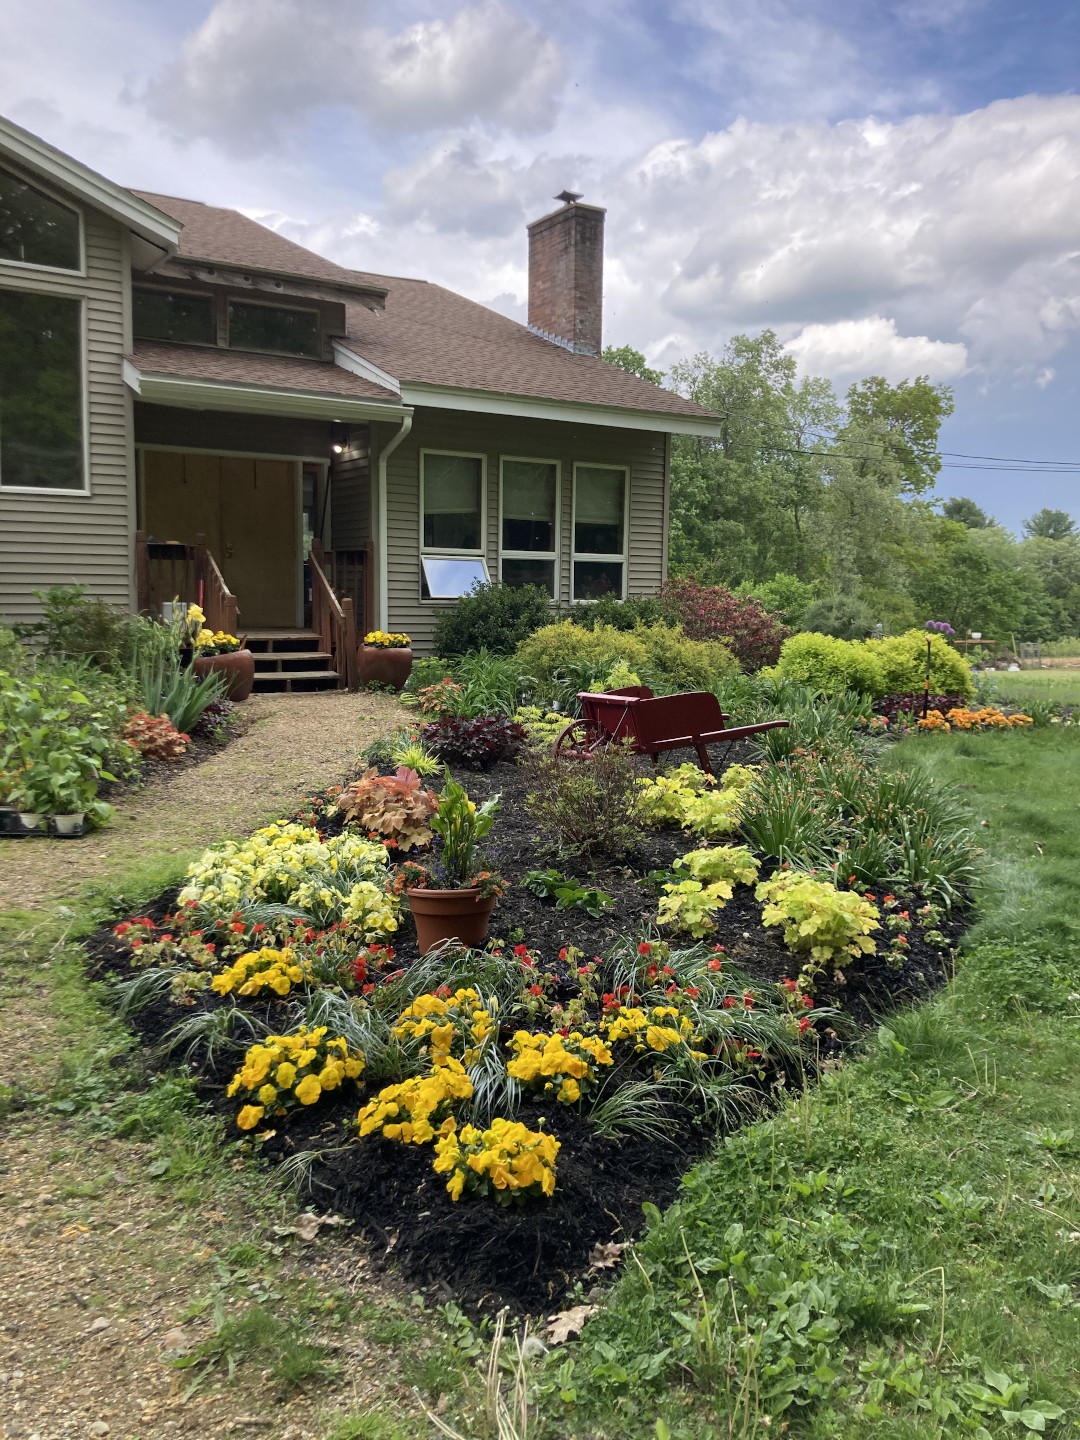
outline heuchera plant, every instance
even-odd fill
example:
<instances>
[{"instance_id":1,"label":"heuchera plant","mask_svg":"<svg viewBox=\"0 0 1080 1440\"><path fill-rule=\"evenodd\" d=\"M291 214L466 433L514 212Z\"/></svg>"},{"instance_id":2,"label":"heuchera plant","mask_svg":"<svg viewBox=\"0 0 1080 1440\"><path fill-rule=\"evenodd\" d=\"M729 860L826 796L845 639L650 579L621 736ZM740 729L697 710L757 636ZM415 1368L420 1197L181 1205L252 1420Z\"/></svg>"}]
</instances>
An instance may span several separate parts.
<instances>
[{"instance_id":1,"label":"heuchera plant","mask_svg":"<svg viewBox=\"0 0 1080 1440\"><path fill-rule=\"evenodd\" d=\"M692 576L684 579L672 579L665 582L662 594L666 612L681 625L686 636L693 640L726 641L744 670L755 671L778 660L783 642L792 632L754 598L740 598L724 587L703 585Z\"/></svg>"},{"instance_id":2,"label":"heuchera plant","mask_svg":"<svg viewBox=\"0 0 1080 1440\"><path fill-rule=\"evenodd\" d=\"M127 722L122 733L122 739L140 754L147 758L171 762L180 760L189 746L189 736L177 730L166 715L155 717L146 712L136 712Z\"/></svg>"},{"instance_id":3,"label":"heuchera plant","mask_svg":"<svg viewBox=\"0 0 1080 1440\"><path fill-rule=\"evenodd\" d=\"M355 823L371 835L376 835L399 850L428 846L433 837L430 821L438 807L438 798L432 790L423 788L417 771L400 765L394 775L380 776L375 766L366 770L361 778L345 788L337 801L338 808L346 821Z\"/></svg>"},{"instance_id":4,"label":"heuchera plant","mask_svg":"<svg viewBox=\"0 0 1080 1440\"><path fill-rule=\"evenodd\" d=\"M498 761L515 759L524 752L529 738L521 725L505 716L483 716L472 719L449 718L421 726L420 741L443 762L465 764L485 769Z\"/></svg>"}]
</instances>

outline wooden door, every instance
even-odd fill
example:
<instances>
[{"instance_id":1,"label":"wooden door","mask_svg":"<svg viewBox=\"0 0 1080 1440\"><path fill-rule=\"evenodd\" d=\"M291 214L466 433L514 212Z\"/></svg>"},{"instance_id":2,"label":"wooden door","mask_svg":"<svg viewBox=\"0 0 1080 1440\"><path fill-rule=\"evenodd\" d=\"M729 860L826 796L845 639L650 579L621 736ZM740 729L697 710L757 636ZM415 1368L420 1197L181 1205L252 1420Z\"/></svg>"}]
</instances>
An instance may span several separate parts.
<instances>
[{"instance_id":1,"label":"wooden door","mask_svg":"<svg viewBox=\"0 0 1080 1440\"><path fill-rule=\"evenodd\" d=\"M218 558L221 544L220 506L220 457L164 451L146 451L143 458L144 502L143 527L154 542L165 543L173 541L193 546L197 534L204 534L210 551Z\"/></svg>"},{"instance_id":2,"label":"wooden door","mask_svg":"<svg viewBox=\"0 0 1080 1440\"><path fill-rule=\"evenodd\" d=\"M239 601L241 628L292 628L297 624L297 584L298 556L296 465L289 461L253 460L240 457L221 457L220 482L221 550L218 559L226 582Z\"/></svg>"}]
</instances>

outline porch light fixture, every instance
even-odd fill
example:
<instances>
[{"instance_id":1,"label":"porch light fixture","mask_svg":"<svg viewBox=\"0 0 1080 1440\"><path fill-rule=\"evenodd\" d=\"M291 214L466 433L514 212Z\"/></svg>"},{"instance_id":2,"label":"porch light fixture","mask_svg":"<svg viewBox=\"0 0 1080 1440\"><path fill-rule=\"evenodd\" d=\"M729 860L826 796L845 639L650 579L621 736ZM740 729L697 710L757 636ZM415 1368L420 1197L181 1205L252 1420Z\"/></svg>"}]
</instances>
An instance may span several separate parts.
<instances>
[{"instance_id":1,"label":"porch light fixture","mask_svg":"<svg viewBox=\"0 0 1080 1440\"><path fill-rule=\"evenodd\" d=\"M344 447L341 443L336 443L331 446L333 454L339 454L343 453Z\"/></svg>"}]
</instances>

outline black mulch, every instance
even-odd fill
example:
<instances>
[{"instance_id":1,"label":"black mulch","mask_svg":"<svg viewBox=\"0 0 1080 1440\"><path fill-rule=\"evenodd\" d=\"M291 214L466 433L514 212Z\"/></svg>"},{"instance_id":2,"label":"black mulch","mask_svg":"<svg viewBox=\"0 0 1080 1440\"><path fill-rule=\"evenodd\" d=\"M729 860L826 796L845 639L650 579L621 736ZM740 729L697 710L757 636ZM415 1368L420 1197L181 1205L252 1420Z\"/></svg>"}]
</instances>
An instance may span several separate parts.
<instances>
[{"instance_id":1,"label":"black mulch","mask_svg":"<svg viewBox=\"0 0 1080 1440\"><path fill-rule=\"evenodd\" d=\"M504 1209L483 1201L453 1203L431 1165L431 1146L404 1146L372 1136L358 1143L353 1122L367 1093L352 1085L334 1099L292 1114L261 1147L271 1165L304 1149L322 1152L312 1167L305 1198L317 1208L349 1216L385 1264L396 1266L409 1283L432 1286L435 1293L490 1312L505 1304L527 1314L555 1309L578 1278L589 1282L588 1256L596 1243L629 1240L642 1228L644 1201L663 1207L674 1198L682 1174L716 1139L685 1112L671 1116L668 1139L600 1141L577 1113L556 1104L524 1105L519 1117L533 1129L540 1115L561 1143L556 1194L547 1202ZM617 864L558 861L538 851L520 772L513 764L499 764L489 771L457 773L477 802L499 792L503 806L489 838L489 855L512 887L496 908L491 934L527 945L555 970L559 948L573 944L588 957L601 954L619 937L635 935L656 913L657 891L643 877L655 869L665 869L690 846L679 832L648 832L638 853ZM852 965L842 986L822 976L815 993L816 1007L834 1006L853 1023L826 1027L824 1049L834 1049L858 1028L876 1025L890 1010L928 995L948 978L948 954L924 942L918 920L906 927L911 949L897 970L883 953ZM728 962L761 985L797 974L798 964L781 944L779 928L763 929L753 891L741 885L720 915L714 942L724 945ZM526 871L551 865L611 895L615 903L598 919L540 901L519 883ZM216 1064L194 1063L201 1094L223 1116L228 1140L240 1139L224 1089L238 1058L229 1054ZM95 976L130 977L127 949L105 927L87 942ZM193 1013L162 999L141 1012L132 1023L145 1044L155 1048L169 1029ZM408 917L395 943L397 964L407 965L419 955ZM139 912L160 922L176 902L173 889ZM953 944L965 929L965 913L958 911L941 928ZM196 1002L205 1009L225 1002L209 994ZM267 1002L262 1013L271 1024L274 1008ZM884 927L877 937L884 952L888 939ZM750 755L734 753L725 758L746 762Z\"/></svg>"}]
</instances>

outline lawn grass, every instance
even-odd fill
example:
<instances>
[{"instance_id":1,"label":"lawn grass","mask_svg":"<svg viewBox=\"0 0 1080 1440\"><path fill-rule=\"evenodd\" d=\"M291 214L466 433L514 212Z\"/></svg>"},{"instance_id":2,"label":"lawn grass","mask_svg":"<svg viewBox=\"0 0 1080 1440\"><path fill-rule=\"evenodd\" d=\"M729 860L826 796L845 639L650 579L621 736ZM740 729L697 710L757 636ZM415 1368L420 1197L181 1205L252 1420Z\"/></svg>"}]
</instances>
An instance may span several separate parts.
<instances>
[{"instance_id":1,"label":"lawn grass","mask_svg":"<svg viewBox=\"0 0 1080 1440\"><path fill-rule=\"evenodd\" d=\"M997 672L986 677L987 682L994 687L1002 700L1021 700L1032 699L1049 700L1068 705L1080 705L1080 668L1068 669L1025 670Z\"/></svg>"},{"instance_id":2,"label":"lawn grass","mask_svg":"<svg viewBox=\"0 0 1080 1440\"><path fill-rule=\"evenodd\" d=\"M1080 1426L1080 977L1076 864L1080 844L1080 736L1050 731L910 738L892 753L893 762L921 764L964 788L986 841L995 884L982 897L977 924L952 986L936 1000L884 1023L861 1062L844 1065L786 1105L774 1118L740 1133L688 1176L677 1204L652 1221L609 1305L588 1325L581 1341L546 1362L541 1381L544 1434L571 1437L761 1437L782 1431L817 1437L887 1437L1074 1433Z\"/></svg>"}]
</instances>

